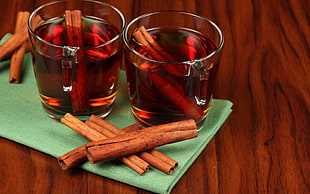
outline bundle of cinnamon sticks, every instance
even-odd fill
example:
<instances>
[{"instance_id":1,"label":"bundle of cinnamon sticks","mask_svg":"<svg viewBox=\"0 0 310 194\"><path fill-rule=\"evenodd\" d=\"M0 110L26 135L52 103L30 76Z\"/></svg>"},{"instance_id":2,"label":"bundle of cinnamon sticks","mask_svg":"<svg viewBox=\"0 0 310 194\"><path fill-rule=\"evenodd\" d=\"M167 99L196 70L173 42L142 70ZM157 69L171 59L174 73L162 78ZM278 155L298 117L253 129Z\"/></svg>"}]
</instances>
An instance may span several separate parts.
<instances>
[{"instance_id":1,"label":"bundle of cinnamon sticks","mask_svg":"<svg viewBox=\"0 0 310 194\"><path fill-rule=\"evenodd\" d=\"M30 15L31 14L27 11L20 11L17 13L17 17L15 26L15 30L13 34L6 42L1 45L0 46L0 61L10 58L11 59L10 68L9 83L20 83L21 79L21 75L22 67L23 62L25 53L30 50L27 22ZM37 17L33 19L38 23L42 20Z\"/></svg>"},{"instance_id":2,"label":"bundle of cinnamon sticks","mask_svg":"<svg viewBox=\"0 0 310 194\"><path fill-rule=\"evenodd\" d=\"M141 128L138 124L134 124L127 127L122 130L94 115L91 116L90 119L84 122L75 117L68 112L61 120L61 122L88 139L93 142L87 143L63 155L58 158L59 165L64 169L67 169L71 167L87 160L91 163L95 163L113 158L117 158L122 162L137 172L138 174L143 175L148 170L150 165L168 174L172 173L178 165L178 162L155 149L157 147L166 144L193 138L198 136L195 120L187 120L154 126L145 128Z\"/></svg>"}]
</instances>

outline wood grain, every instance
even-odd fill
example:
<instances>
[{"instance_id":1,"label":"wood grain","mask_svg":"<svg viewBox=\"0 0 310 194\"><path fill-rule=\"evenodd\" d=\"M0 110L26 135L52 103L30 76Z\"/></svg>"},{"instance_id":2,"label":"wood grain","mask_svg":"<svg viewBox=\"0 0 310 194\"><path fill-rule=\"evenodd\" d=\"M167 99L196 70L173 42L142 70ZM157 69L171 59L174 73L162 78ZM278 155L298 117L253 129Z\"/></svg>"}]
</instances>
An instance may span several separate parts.
<instances>
[{"instance_id":1,"label":"wood grain","mask_svg":"<svg viewBox=\"0 0 310 194\"><path fill-rule=\"evenodd\" d=\"M182 0L141 0L135 1L131 0L107 1L121 10L128 21L141 14L164 9L172 9L183 10L197 13L214 21L222 28L225 38L225 42L215 97L230 100L234 103L233 112L219 132L173 189L171 193L310 193L310 76L310 1L306 0L259 1L245 0L236 1L224 0ZM150 193L109 179L77 169L69 171L62 171L57 165L56 159L0 137L0 193L141 193ZM23 10L31 11L48 0L29 0L25 1L13 0L10 1L0 1L1 10L0 15L0 37L9 32L13 32L17 11Z\"/></svg>"}]
</instances>

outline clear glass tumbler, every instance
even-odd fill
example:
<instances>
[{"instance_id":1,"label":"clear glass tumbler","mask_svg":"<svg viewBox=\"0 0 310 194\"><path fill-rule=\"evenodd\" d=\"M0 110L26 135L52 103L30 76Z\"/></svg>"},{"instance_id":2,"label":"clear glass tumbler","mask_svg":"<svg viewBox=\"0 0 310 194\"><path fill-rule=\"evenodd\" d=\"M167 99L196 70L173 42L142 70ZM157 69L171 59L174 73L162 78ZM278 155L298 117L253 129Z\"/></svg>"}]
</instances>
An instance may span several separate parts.
<instances>
[{"instance_id":1,"label":"clear glass tumbler","mask_svg":"<svg viewBox=\"0 0 310 194\"><path fill-rule=\"evenodd\" d=\"M106 117L111 111L116 96L119 68L122 57L123 46L122 35L126 24L125 19L121 12L113 6L105 3L89 0L80 0L73 3L70 1L57 1L45 4L34 10L29 19L29 31L32 48L33 66L41 101L44 109L50 117L57 119L61 118L66 113L70 113L82 119L92 114L102 117Z\"/></svg>"},{"instance_id":2,"label":"clear glass tumbler","mask_svg":"<svg viewBox=\"0 0 310 194\"><path fill-rule=\"evenodd\" d=\"M141 123L145 125L152 125L187 119L194 119L200 127L207 116L215 86L221 53L224 42L223 34L218 26L213 22L208 19L195 14L181 11L160 11L140 16L132 20L127 26L124 33L126 68L128 87L132 111L136 119Z\"/></svg>"}]
</instances>

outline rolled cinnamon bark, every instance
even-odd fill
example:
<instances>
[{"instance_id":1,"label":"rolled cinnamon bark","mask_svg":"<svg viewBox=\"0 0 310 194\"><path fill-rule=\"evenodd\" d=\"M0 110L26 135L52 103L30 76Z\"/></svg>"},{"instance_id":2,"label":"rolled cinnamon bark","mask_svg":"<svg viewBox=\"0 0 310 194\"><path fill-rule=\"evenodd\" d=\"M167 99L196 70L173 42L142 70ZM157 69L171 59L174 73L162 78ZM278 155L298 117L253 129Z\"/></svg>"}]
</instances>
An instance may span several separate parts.
<instances>
[{"instance_id":1,"label":"rolled cinnamon bark","mask_svg":"<svg viewBox=\"0 0 310 194\"><path fill-rule=\"evenodd\" d=\"M175 131L192 130L197 129L197 126L194 120L192 119L187 119L189 120L185 120L174 122L158 125L156 125L138 130L133 131L133 132L123 133L121 134L131 134L134 132L138 132L138 133L145 132L151 132L149 131L156 132L166 132ZM110 130L110 127L113 126L115 132L112 133L115 133L120 134L122 130L121 130L104 120L94 115L91 115L90 120L96 123L106 129Z\"/></svg>"},{"instance_id":2,"label":"rolled cinnamon bark","mask_svg":"<svg viewBox=\"0 0 310 194\"><path fill-rule=\"evenodd\" d=\"M114 135L115 136L123 133L119 128L100 118L94 115L91 115L89 119L91 121L102 127L107 130L113 133Z\"/></svg>"},{"instance_id":3,"label":"rolled cinnamon bark","mask_svg":"<svg viewBox=\"0 0 310 194\"><path fill-rule=\"evenodd\" d=\"M72 167L80 164L86 161L87 161L86 151L85 149L85 145L83 145L63 155L58 158L58 163L60 167L64 170L66 170ZM121 161L126 165L131 168L139 174L142 175L147 171L141 168L133 162L131 161L133 160L126 157L121 157L120 160Z\"/></svg>"},{"instance_id":4,"label":"rolled cinnamon bark","mask_svg":"<svg viewBox=\"0 0 310 194\"><path fill-rule=\"evenodd\" d=\"M80 112L87 111L88 109L87 99L88 99L86 79L85 76L86 76L87 68L85 63L81 63L77 66L77 70L76 80L72 82L72 91L70 91L70 95L73 112ZM66 10L65 13L66 33L67 31L68 46L79 47L83 47L84 45L83 39L82 18L82 14L81 10ZM78 58L82 58L81 54L79 54Z\"/></svg>"},{"instance_id":5,"label":"rolled cinnamon bark","mask_svg":"<svg viewBox=\"0 0 310 194\"><path fill-rule=\"evenodd\" d=\"M27 28L22 28L15 33L5 42L1 45L0 46L0 51L1 49L0 56L0 60L1 62L4 58L5 59L11 55L9 54L12 54L14 50L21 46L27 39L28 38L27 33Z\"/></svg>"},{"instance_id":6,"label":"rolled cinnamon bark","mask_svg":"<svg viewBox=\"0 0 310 194\"><path fill-rule=\"evenodd\" d=\"M58 163L60 167L64 170L68 169L72 167L82 163L86 161L87 161L86 150L84 145L81 146L57 158L58 162Z\"/></svg>"},{"instance_id":7,"label":"rolled cinnamon bark","mask_svg":"<svg viewBox=\"0 0 310 194\"><path fill-rule=\"evenodd\" d=\"M23 61L24 61L24 56L27 49L29 43L26 39L14 52L11 58L10 68L9 83L20 83L21 74ZM31 14L27 11L19 11L17 14L17 19L15 27L15 33L24 28L27 28L27 22L30 15Z\"/></svg>"},{"instance_id":8,"label":"rolled cinnamon bark","mask_svg":"<svg viewBox=\"0 0 310 194\"><path fill-rule=\"evenodd\" d=\"M61 122L67 126L88 139L92 141L96 141L108 138L88 125L78 119L69 113L67 113L61 120ZM142 175L149 169L149 165L148 163L137 156L133 154L125 157L120 157L119 159L125 164L134 170L141 175ZM78 153L78 158L76 152L72 151L62 156L58 158L59 163L62 168L66 169L72 166L77 164L79 160L80 161L84 161L84 158L86 158L86 152L84 152L84 157L81 148ZM72 155L72 158L68 157ZM74 161L77 159L78 161Z\"/></svg>"},{"instance_id":9,"label":"rolled cinnamon bark","mask_svg":"<svg viewBox=\"0 0 310 194\"><path fill-rule=\"evenodd\" d=\"M179 163L168 156L154 149L151 149L146 152L142 152L138 154L140 157L146 161L152 166L168 174L171 174L177 168L178 164ZM143 128L141 126L137 124L133 124L130 128L119 129L115 126L100 118L94 115L91 115L90 120L86 121L86 123L91 123L93 127L102 133L103 133L107 134L109 130L113 131L115 133L122 134L131 132L132 133L136 131L140 130ZM189 129L195 129L196 125L194 122L188 121L190 122L187 121L190 125ZM115 135L113 136L111 135L107 137L114 137Z\"/></svg>"},{"instance_id":10,"label":"rolled cinnamon bark","mask_svg":"<svg viewBox=\"0 0 310 194\"><path fill-rule=\"evenodd\" d=\"M6 59L13 54L14 51L18 48L26 41L28 42L29 37L28 35L28 31L27 24L26 24L22 26L21 27L19 30L15 31L13 35L5 42L1 45L0 46L0 51L1 49L0 56L0 61ZM38 16L34 17L33 24L35 25L39 25L44 22L41 17L37 15ZM29 48L28 47L27 45L27 51Z\"/></svg>"},{"instance_id":11,"label":"rolled cinnamon bark","mask_svg":"<svg viewBox=\"0 0 310 194\"><path fill-rule=\"evenodd\" d=\"M147 152L142 152L138 154L137 155L152 166L166 173L167 174L172 174L177 167L179 163L166 155L154 149L152 149ZM122 130L113 125L106 121L94 115L91 115L90 120L85 121L85 123L110 138L128 132L132 132L137 131L142 129L141 126L135 123L123 129ZM117 135L115 134L114 133L118 133ZM113 133L111 132L111 131L115 132Z\"/></svg>"},{"instance_id":12,"label":"rolled cinnamon bark","mask_svg":"<svg viewBox=\"0 0 310 194\"><path fill-rule=\"evenodd\" d=\"M139 124L135 123L133 124L132 124L122 129L121 131L125 133L129 132L136 131L140 130L142 128Z\"/></svg>"},{"instance_id":13,"label":"rolled cinnamon bark","mask_svg":"<svg viewBox=\"0 0 310 194\"><path fill-rule=\"evenodd\" d=\"M149 51L157 56L154 57L158 60L173 62L177 62L177 60L171 55L155 41L152 37L147 31L144 26L141 26L137 28L133 34L134 37L137 38L145 44L141 44L142 47L148 51ZM154 50L154 51L151 50L155 49ZM153 56L152 53L151 55Z\"/></svg>"},{"instance_id":14,"label":"rolled cinnamon bark","mask_svg":"<svg viewBox=\"0 0 310 194\"><path fill-rule=\"evenodd\" d=\"M107 137L113 137L117 135L118 135L103 127L90 120L86 120L85 123L86 124L91 127L95 129L102 134L103 134Z\"/></svg>"},{"instance_id":15,"label":"rolled cinnamon bark","mask_svg":"<svg viewBox=\"0 0 310 194\"><path fill-rule=\"evenodd\" d=\"M127 135L128 134L120 135L115 137L100 141L87 143L86 148L87 156L91 164L92 163L96 163L105 160L118 157L127 155L152 149L159 146L184 140L196 137L198 136L198 130L187 130L185 131L158 132L151 132L139 133Z\"/></svg>"},{"instance_id":16,"label":"rolled cinnamon bark","mask_svg":"<svg viewBox=\"0 0 310 194\"><path fill-rule=\"evenodd\" d=\"M153 156L157 158L158 158L171 166L173 170L174 169L177 168L178 164L178 162L169 157L161 152L155 149L151 149L151 150L146 151Z\"/></svg>"},{"instance_id":17,"label":"rolled cinnamon bark","mask_svg":"<svg viewBox=\"0 0 310 194\"><path fill-rule=\"evenodd\" d=\"M143 159L147 161L150 160L151 162L150 164L163 172L165 172L167 174L171 174L173 173L175 169L174 166L173 166L169 164L164 162L158 158L145 151L138 154L138 156L139 156Z\"/></svg>"}]
</instances>

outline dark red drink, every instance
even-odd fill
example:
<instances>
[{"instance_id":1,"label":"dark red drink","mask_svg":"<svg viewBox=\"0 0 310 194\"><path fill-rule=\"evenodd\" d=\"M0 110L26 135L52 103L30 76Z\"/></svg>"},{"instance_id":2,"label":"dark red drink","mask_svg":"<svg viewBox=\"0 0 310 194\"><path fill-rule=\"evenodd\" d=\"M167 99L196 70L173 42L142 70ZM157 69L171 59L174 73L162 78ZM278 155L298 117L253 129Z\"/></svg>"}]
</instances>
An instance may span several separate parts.
<instances>
[{"instance_id":1,"label":"dark red drink","mask_svg":"<svg viewBox=\"0 0 310 194\"><path fill-rule=\"evenodd\" d=\"M44 23L37 28L35 32L42 40L35 39L32 44L40 44L40 46L35 46L33 53L33 66L42 104L50 116L58 118L69 112L77 116L94 114L99 115L107 115L110 111L115 98L119 69L119 65L121 58L121 41L117 41L107 44L106 43L119 34L118 30L110 24L104 21L94 18L82 17L82 36L83 47L79 49L72 47L68 47L68 36L66 32L66 26L64 18L58 18ZM75 104L78 104L78 108L75 108Z\"/></svg>"},{"instance_id":2,"label":"dark red drink","mask_svg":"<svg viewBox=\"0 0 310 194\"><path fill-rule=\"evenodd\" d=\"M195 31L183 28L179 29L152 29L148 31L160 47L171 56L169 60L162 60L153 54L134 38L131 39L130 45L133 49L148 58L143 58L127 50L126 55L126 66L129 92L132 105L132 110L137 119L141 122L147 125L152 125L193 118L197 123L201 123L204 119L208 111L210 101L214 88L218 65L202 59L215 51L217 47L210 39ZM165 56L160 50L159 55Z\"/></svg>"}]
</instances>

